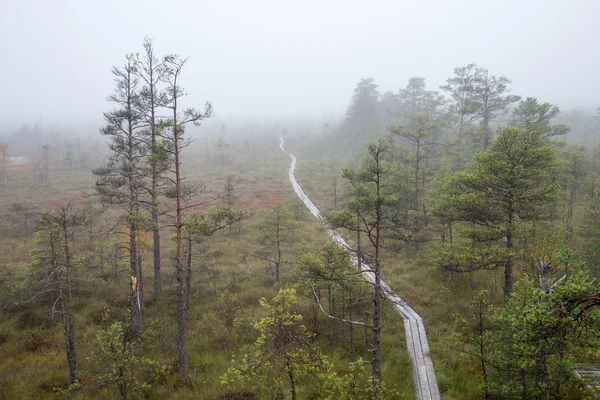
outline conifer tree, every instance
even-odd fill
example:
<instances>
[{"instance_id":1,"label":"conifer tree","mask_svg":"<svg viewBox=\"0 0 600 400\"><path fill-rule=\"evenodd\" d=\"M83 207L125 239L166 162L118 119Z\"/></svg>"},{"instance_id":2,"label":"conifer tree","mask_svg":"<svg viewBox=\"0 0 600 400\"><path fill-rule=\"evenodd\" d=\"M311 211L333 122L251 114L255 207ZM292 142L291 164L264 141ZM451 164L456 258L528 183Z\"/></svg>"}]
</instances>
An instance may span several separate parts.
<instances>
[{"instance_id":1,"label":"conifer tree","mask_svg":"<svg viewBox=\"0 0 600 400\"><path fill-rule=\"evenodd\" d=\"M107 99L116 105L115 109L104 114L104 118L107 124L100 132L110 138L109 147L111 151L107 165L94 170L94 174L98 176L96 184L96 190L104 206L117 205L122 208L121 220L126 229L124 234L127 242L126 247L129 254L130 286L130 338L134 336L139 328L143 311L143 297L141 293L142 277L138 254L138 235L143 223L142 204L146 183L142 167L146 151L146 147L142 137L143 116L139 107L138 79L135 74L135 65L133 57L128 55L126 64L121 68L113 68L116 86L114 94Z\"/></svg>"},{"instance_id":2,"label":"conifer tree","mask_svg":"<svg viewBox=\"0 0 600 400\"><path fill-rule=\"evenodd\" d=\"M456 173L449 184L444 184L449 202L447 206L454 221L461 221L460 239L444 246L433 258L439 267L461 272L504 267L504 293L506 301L511 295L513 283L513 265L515 261L515 237L518 233L518 224L527 221L540 221L549 217L561 188L552 180L552 170L555 158L555 148L543 137L540 130L509 127L501 130L499 136L488 150L476 154L470 171Z\"/></svg>"},{"instance_id":3,"label":"conifer tree","mask_svg":"<svg viewBox=\"0 0 600 400\"><path fill-rule=\"evenodd\" d=\"M186 125L191 124L198 126L203 120L212 116L213 109L210 102L206 103L203 111L198 111L192 108L182 109L180 102L186 93L180 85L180 80L183 69L189 58L183 59L176 55L167 55L164 60L164 71L163 78L167 86L165 93L165 106L171 113L170 118L164 122L164 131L162 135L170 140L168 152L172 155L174 160L172 172L175 176L170 179L173 185L175 202L175 220L174 225L176 233L176 264L177 320L178 368L179 374L183 376L187 375L187 358L185 324L185 268L183 260L183 219L185 209L193 206L185 204L186 189L182 184L184 177L181 169L182 149L190 145L190 140L184 137Z\"/></svg>"}]
</instances>

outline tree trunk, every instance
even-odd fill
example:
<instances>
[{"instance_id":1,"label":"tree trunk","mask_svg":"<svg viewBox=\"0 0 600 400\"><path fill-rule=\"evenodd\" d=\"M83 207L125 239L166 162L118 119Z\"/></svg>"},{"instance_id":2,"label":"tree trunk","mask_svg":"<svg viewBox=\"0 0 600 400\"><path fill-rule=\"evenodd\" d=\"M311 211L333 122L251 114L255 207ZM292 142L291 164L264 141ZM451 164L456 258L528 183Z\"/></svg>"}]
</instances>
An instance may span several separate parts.
<instances>
[{"instance_id":1,"label":"tree trunk","mask_svg":"<svg viewBox=\"0 0 600 400\"><path fill-rule=\"evenodd\" d=\"M373 397L377 400L380 398L381 380L381 288L380 265L380 250L381 228L381 220L382 218L380 206L378 204L376 213L375 242L375 268L374 297L373 328L372 326L373 336L373 352L372 363L373 393ZM376 183L376 195L379 200L380 197L380 183L378 175Z\"/></svg>"},{"instance_id":2,"label":"tree trunk","mask_svg":"<svg viewBox=\"0 0 600 400\"><path fill-rule=\"evenodd\" d=\"M550 400L550 389L551 385L550 378L550 372L548 362L548 353L546 349L542 350L539 358L536 362L536 386L544 385L542 392L542 398L545 400ZM551 276L550 263L546 260L542 258L541 265L540 290L549 296L551 289ZM550 312L548 305L546 310Z\"/></svg>"},{"instance_id":3,"label":"tree trunk","mask_svg":"<svg viewBox=\"0 0 600 400\"><path fill-rule=\"evenodd\" d=\"M136 335L139 327L141 309L139 299L139 288L137 272L137 261L136 232L135 227L131 224L129 234L130 272L130 323L127 340L131 340Z\"/></svg>"},{"instance_id":4,"label":"tree trunk","mask_svg":"<svg viewBox=\"0 0 600 400\"><path fill-rule=\"evenodd\" d=\"M129 213L128 217L129 221L129 253L130 275L130 325L126 336L126 340L131 340L138 332L140 321L139 317L141 312L139 293L137 246L137 231L136 220L138 216L138 205L135 179L132 171L127 174L129 189ZM127 163L133 165L134 152L132 113L132 103L131 92L128 91L128 102L127 106L128 124L128 144L127 146L128 156Z\"/></svg>"},{"instance_id":5,"label":"tree trunk","mask_svg":"<svg viewBox=\"0 0 600 400\"><path fill-rule=\"evenodd\" d=\"M177 328L178 356L178 374L182 376L187 376L187 356L185 326L185 309L184 288L185 272L182 258L183 254L182 219L181 188L180 153L180 146L178 134L177 115L177 83L175 78L173 86L175 89L173 92L173 137L174 145L175 167L176 205L176 243L177 247L176 270L177 314Z\"/></svg>"},{"instance_id":6,"label":"tree trunk","mask_svg":"<svg viewBox=\"0 0 600 400\"><path fill-rule=\"evenodd\" d=\"M66 351L66 356L69 367L69 385L76 383L78 379L78 376L76 366L76 352L74 342L72 315L69 317L68 310L70 305L65 306L65 301L64 296L61 302L61 306L63 315L63 321L64 339ZM63 295L61 290L61 292L61 298Z\"/></svg>"},{"instance_id":7,"label":"tree trunk","mask_svg":"<svg viewBox=\"0 0 600 400\"><path fill-rule=\"evenodd\" d=\"M350 336L349 341L350 339L350 353L351 361L355 360L354 339L354 324L349 324ZM352 293L350 289L349 296L349 320L353 320L353 316L352 311L353 311L352 304Z\"/></svg>"},{"instance_id":8,"label":"tree trunk","mask_svg":"<svg viewBox=\"0 0 600 400\"><path fill-rule=\"evenodd\" d=\"M157 210L152 210L153 232L153 254L154 276L154 297L160 297L162 292L161 273L161 262L160 239L160 232L158 226L158 214ZM156 207L156 183L157 182L153 181L153 188L152 199L153 207Z\"/></svg>"},{"instance_id":9,"label":"tree trunk","mask_svg":"<svg viewBox=\"0 0 600 400\"><path fill-rule=\"evenodd\" d=\"M442 227L440 232L441 238L441 243L444 244L445 242L445 234L446 228L445 223L442 222Z\"/></svg>"},{"instance_id":10,"label":"tree trunk","mask_svg":"<svg viewBox=\"0 0 600 400\"><path fill-rule=\"evenodd\" d=\"M141 321L145 320L144 319L145 308L144 299L144 286L143 277L142 252L141 233L139 229L137 231L137 249L136 247L137 252L138 288L139 297L140 313Z\"/></svg>"},{"instance_id":11,"label":"tree trunk","mask_svg":"<svg viewBox=\"0 0 600 400\"><path fill-rule=\"evenodd\" d=\"M376 257L375 264L375 270L374 301L373 326L373 343L372 374L374 387L373 391L374 399L380 399L381 367L381 299L380 292L381 288L380 271L380 267L378 259Z\"/></svg>"},{"instance_id":12,"label":"tree trunk","mask_svg":"<svg viewBox=\"0 0 600 400\"><path fill-rule=\"evenodd\" d=\"M190 305L191 288L192 266L192 242L191 238L188 239L187 260L186 286L185 309L189 311Z\"/></svg>"},{"instance_id":13,"label":"tree trunk","mask_svg":"<svg viewBox=\"0 0 600 400\"><path fill-rule=\"evenodd\" d=\"M313 336L317 337L318 331L318 308L319 302L315 298L315 303L313 309L312 328ZM317 298L319 299L321 298L320 289L317 288Z\"/></svg>"},{"instance_id":14,"label":"tree trunk","mask_svg":"<svg viewBox=\"0 0 600 400\"><path fill-rule=\"evenodd\" d=\"M484 151L489 147L491 139L490 137L489 126L489 116L487 111L486 111L482 121L483 125L483 149Z\"/></svg>"},{"instance_id":15,"label":"tree trunk","mask_svg":"<svg viewBox=\"0 0 600 400\"><path fill-rule=\"evenodd\" d=\"M512 257L509 253L505 266L504 299L505 303L509 300L512 292L513 284L513 266ZM506 245L509 252L511 251L514 245L513 240L512 225L513 227L514 215L515 211L511 206L509 221L506 238Z\"/></svg>"},{"instance_id":16,"label":"tree trunk","mask_svg":"<svg viewBox=\"0 0 600 400\"><path fill-rule=\"evenodd\" d=\"M487 400L490 398L488 386L487 372L485 359L484 336L485 331L484 326L484 316L485 310L483 301L480 297L479 304L479 322L478 326L479 334L479 357L481 365L482 372L482 376L484 383L484 398Z\"/></svg>"},{"instance_id":17,"label":"tree trunk","mask_svg":"<svg viewBox=\"0 0 600 400\"><path fill-rule=\"evenodd\" d=\"M67 288L67 303L65 308L63 298L63 321L67 360L69 365L69 385L76 383L78 380L77 366L76 368L77 361L74 336L74 321L71 274L71 258L68 243L68 232L66 224L68 222L64 221L63 234L65 258L65 268Z\"/></svg>"},{"instance_id":18,"label":"tree trunk","mask_svg":"<svg viewBox=\"0 0 600 400\"><path fill-rule=\"evenodd\" d=\"M294 370L293 365L291 365L289 356L286 356L286 364L290 381L291 385L291 390L292 400L296 400L297 398L296 388L296 384L294 376Z\"/></svg>"},{"instance_id":19,"label":"tree trunk","mask_svg":"<svg viewBox=\"0 0 600 400\"><path fill-rule=\"evenodd\" d=\"M415 165L415 209L419 210L419 187L420 153L420 140L417 140L416 143Z\"/></svg>"},{"instance_id":20,"label":"tree trunk","mask_svg":"<svg viewBox=\"0 0 600 400\"><path fill-rule=\"evenodd\" d=\"M359 270L362 270L362 262L361 243L360 222L360 214L357 213L357 265Z\"/></svg>"}]
</instances>

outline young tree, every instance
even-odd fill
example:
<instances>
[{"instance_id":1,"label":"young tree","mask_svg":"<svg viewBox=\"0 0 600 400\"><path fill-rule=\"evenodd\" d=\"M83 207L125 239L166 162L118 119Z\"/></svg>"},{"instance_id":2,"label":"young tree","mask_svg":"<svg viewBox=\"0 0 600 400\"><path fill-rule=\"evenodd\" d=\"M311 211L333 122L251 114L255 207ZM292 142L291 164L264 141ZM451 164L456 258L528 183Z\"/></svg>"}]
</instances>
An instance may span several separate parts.
<instances>
[{"instance_id":1,"label":"young tree","mask_svg":"<svg viewBox=\"0 0 600 400\"><path fill-rule=\"evenodd\" d=\"M13 203L9 205L8 209L15 224L17 228L21 235L26 235L31 233L30 227L30 222L37 214L35 208L28 204L24 202L20 202L18 203Z\"/></svg>"},{"instance_id":2,"label":"young tree","mask_svg":"<svg viewBox=\"0 0 600 400\"><path fill-rule=\"evenodd\" d=\"M450 345L451 349L465 353L477 359L480 365L482 380L482 389L485 400L490 399L490 388L489 377L490 367L489 365L492 342L494 338L490 329L490 320L492 312L490 302L489 294L485 291L481 291L472 298L467 315L454 315L456 329L450 340Z\"/></svg>"},{"instance_id":3,"label":"young tree","mask_svg":"<svg viewBox=\"0 0 600 400\"><path fill-rule=\"evenodd\" d=\"M344 323L343 328L349 326L349 344L351 360L355 359L355 350L357 343L355 339L355 326L369 328L369 324L353 320L357 314L366 313L365 300L369 300L369 288L364 279L357 271L347 251L331 242L317 252L303 254L297 263L297 269L307 288L308 296L315 300L315 305L313 317L313 333L318 334L318 321L317 317L319 310L330 319L333 330L333 336L336 343L345 338L336 331L337 323Z\"/></svg>"},{"instance_id":4,"label":"young tree","mask_svg":"<svg viewBox=\"0 0 600 400\"><path fill-rule=\"evenodd\" d=\"M262 247L261 251L251 255L265 260L274 267L275 282L280 283L280 272L284 259L283 254L287 246L293 243L295 231L301 224L296 219L289 203L278 203L270 209L262 211L260 220L252 225L258 240Z\"/></svg>"},{"instance_id":5,"label":"young tree","mask_svg":"<svg viewBox=\"0 0 600 400\"><path fill-rule=\"evenodd\" d=\"M192 261L195 255L194 248L194 243L199 243L204 239L211 236L220 230L229 227L236 222L249 218L252 215L242 210L237 210L224 206L208 214L206 219L204 215L197 213L191 213L183 218L183 235L185 242L185 253L187 257L186 264L186 284L185 307L186 311L190 306L190 301L192 277Z\"/></svg>"},{"instance_id":6,"label":"young tree","mask_svg":"<svg viewBox=\"0 0 600 400\"><path fill-rule=\"evenodd\" d=\"M234 179L232 175L227 175L226 181L223 190L223 194L222 196L224 204L228 207L232 208L237 198L235 186Z\"/></svg>"},{"instance_id":7,"label":"young tree","mask_svg":"<svg viewBox=\"0 0 600 400\"><path fill-rule=\"evenodd\" d=\"M144 120L139 105L138 80L135 75L135 65L131 54L127 59L127 63L121 68L114 67L112 72L115 76L116 87L114 94L108 97L109 101L115 104L117 108L110 112L104 113L104 118L107 124L100 132L110 138L109 147L112 153L106 166L98 168L93 171L98 178L95 188L104 206L117 205L121 206L123 213L120 219L127 230L125 234L129 256L130 276L130 330L128 340L135 336L140 326L143 309L143 296L141 292L142 273L139 263L138 235L143 223L141 204L146 185L144 173L141 169L145 157L146 149L141 130Z\"/></svg>"},{"instance_id":8,"label":"young tree","mask_svg":"<svg viewBox=\"0 0 600 400\"><path fill-rule=\"evenodd\" d=\"M35 278L35 284L38 288L34 297L44 294L52 294L53 303L52 310L53 316L55 304L60 303L61 308L66 356L69 367L69 384L76 384L79 378L77 367L77 355L75 343L74 292L74 277L76 273L77 265L73 252L74 229L84 223L84 215L74 211L69 203L65 206L60 206L57 212L42 214L38 222L36 242L46 248L42 251L35 253L32 267Z\"/></svg>"},{"instance_id":9,"label":"young tree","mask_svg":"<svg viewBox=\"0 0 600 400\"><path fill-rule=\"evenodd\" d=\"M234 204L237 199L236 190L234 182L232 175L227 175L226 181L223 190L222 198L224 203L226 207L233 209ZM229 234L232 230L233 223L229 225Z\"/></svg>"},{"instance_id":10,"label":"young tree","mask_svg":"<svg viewBox=\"0 0 600 400\"><path fill-rule=\"evenodd\" d=\"M123 400L135 399L138 391L150 388L157 379L168 372L169 367L141 355L143 349L140 345L153 340L155 331L147 328L140 332L139 340L134 343L128 339L128 327L121 322L115 322L109 325L107 321L108 313L103 316L102 327L96 335L96 342L91 354L88 358L91 362L93 375L99 382L101 386L112 384L116 386Z\"/></svg>"},{"instance_id":11,"label":"young tree","mask_svg":"<svg viewBox=\"0 0 600 400\"><path fill-rule=\"evenodd\" d=\"M186 207L182 201L182 182L183 178L181 168L181 151L191 142L184 139L185 126L191 123L197 126L205 119L212 116L213 109L210 102L206 103L202 113L192 108L182 109L179 102L185 93L179 82L183 69L189 59L182 59L176 55L165 56L163 78L167 85L165 107L171 111L171 118L164 122L169 132L170 147L169 151L174 157L174 176L171 180L174 186L175 202L176 260L177 298L177 332L178 354L178 373L183 376L187 375L187 357L185 327L185 295L184 291L185 271L183 259L183 213Z\"/></svg>"},{"instance_id":12,"label":"young tree","mask_svg":"<svg viewBox=\"0 0 600 400\"><path fill-rule=\"evenodd\" d=\"M252 325L257 332L257 340L250 345L245 347L243 353L233 364L221 378L221 383L228 386L249 387L259 392L262 398L285 398L284 392L289 392L292 400L299 399L297 384L306 377L318 375L329 371L331 367L312 342L311 336L302 322L303 317L294 310L297 297L294 289L280 289L279 293L269 302L264 298L259 301L265 316Z\"/></svg>"},{"instance_id":13,"label":"young tree","mask_svg":"<svg viewBox=\"0 0 600 400\"><path fill-rule=\"evenodd\" d=\"M154 292L154 297L160 297L162 292L161 269L159 216L158 208L159 204L158 198L159 194L160 178L168 166L168 161L160 143L159 130L161 126L157 112L160 107L164 105L166 99L159 86L164 70L164 62L155 57L153 40L146 37L143 44L144 50L143 55L136 54L134 60L135 68L134 72L138 78L142 80L142 87L139 93L139 105L146 125L149 131L150 141L149 146L150 150L149 161L151 184L150 190L151 200L151 211L153 239Z\"/></svg>"},{"instance_id":14,"label":"young tree","mask_svg":"<svg viewBox=\"0 0 600 400\"><path fill-rule=\"evenodd\" d=\"M544 138L539 130L510 127L501 130L499 136L488 150L476 154L471 171L456 173L450 183L445 185L450 192L448 207L455 221L462 221L461 239L445 246L433 257L435 263L440 267L460 272L504 267L504 289L505 301L509 298L512 290L515 236L518 232L517 227L521 222L545 220L549 215L561 188L552 180L552 170L555 158L555 148Z\"/></svg>"}]
</instances>

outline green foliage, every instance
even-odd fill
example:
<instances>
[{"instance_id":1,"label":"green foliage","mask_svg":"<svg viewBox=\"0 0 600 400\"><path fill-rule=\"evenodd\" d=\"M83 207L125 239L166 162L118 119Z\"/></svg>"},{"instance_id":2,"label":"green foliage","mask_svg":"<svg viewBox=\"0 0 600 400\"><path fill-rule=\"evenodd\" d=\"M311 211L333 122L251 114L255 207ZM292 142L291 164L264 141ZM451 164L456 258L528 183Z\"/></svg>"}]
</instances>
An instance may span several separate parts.
<instances>
[{"instance_id":1,"label":"green foliage","mask_svg":"<svg viewBox=\"0 0 600 400\"><path fill-rule=\"evenodd\" d=\"M460 194L452 181L453 175L449 167L443 167L438 170L431 183L431 188L428 192L425 200L425 204L430 213L441 221L446 222L451 222L454 218L451 208L448 207L454 197Z\"/></svg>"},{"instance_id":2,"label":"green foliage","mask_svg":"<svg viewBox=\"0 0 600 400\"><path fill-rule=\"evenodd\" d=\"M311 336L302 322L302 316L293 310L297 297L294 289L281 289L277 295L269 302L264 298L260 300L260 305L265 316L254 323L256 338L255 342L245 347L240 355L233 360L232 364L221 378L221 383L229 387L250 389L258 392L262 398L279 398L284 392L295 391L297 383L331 370L332 366L312 343Z\"/></svg>"},{"instance_id":3,"label":"green foliage","mask_svg":"<svg viewBox=\"0 0 600 400\"><path fill-rule=\"evenodd\" d=\"M364 279L357 272L346 250L337 246L333 243L327 243L319 252L303 254L297 262L298 270L302 277L311 281L311 283L326 282L330 282L345 288L350 288L358 284L364 284Z\"/></svg>"},{"instance_id":4,"label":"green foliage","mask_svg":"<svg viewBox=\"0 0 600 400\"><path fill-rule=\"evenodd\" d=\"M558 106L547 103L540 103L536 98L528 97L524 100L521 100L513 111L514 123L526 127L533 127L542 131L542 136L547 137L567 134L569 131L569 127L563 124L559 125L551 125L550 121L560 113Z\"/></svg>"},{"instance_id":5,"label":"green foliage","mask_svg":"<svg viewBox=\"0 0 600 400\"><path fill-rule=\"evenodd\" d=\"M158 361L142 356L143 350L142 344L152 341L155 331L151 328L151 324L147 323L142 331L137 333L135 341L128 339L128 325L122 322L107 323L109 311L105 311L103 319L103 326L96 336L96 343L88 359L92 367L93 377L101 386L112 385L116 386L121 398L125 400L134 398L136 394L150 388L156 381L169 372L170 368Z\"/></svg>"},{"instance_id":6,"label":"green foliage","mask_svg":"<svg viewBox=\"0 0 600 400\"><path fill-rule=\"evenodd\" d=\"M477 359L479 364L482 377L480 384L481 392L488 397L490 389L488 376L490 368L488 359L489 357L490 347L495 339L493 336L493 332L489 330L491 328L490 321L492 309L488 292L483 290L474 295L465 314L457 314L453 315L454 321L454 331L447 340L447 345L450 349L464 353Z\"/></svg>"},{"instance_id":7,"label":"green foliage","mask_svg":"<svg viewBox=\"0 0 600 400\"><path fill-rule=\"evenodd\" d=\"M253 224L252 227L257 234L257 238L261 244L271 247L277 246L277 243L288 243L292 240L295 230L300 227L301 223L296 218L294 214L293 209L288 203L277 203L270 209L261 211L260 216L260 220Z\"/></svg>"},{"instance_id":8,"label":"green foliage","mask_svg":"<svg viewBox=\"0 0 600 400\"><path fill-rule=\"evenodd\" d=\"M288 203L277 203L270 209L261 211L261 216L259 220L252 225L256 238L261 246L261 249L253 255L266 261L275 267L274 273L276 282L279 283L280 279L280 271L284 261L284 252L292 246L298 229L303 223L296 218L292 204Z\"/></svg>"},{"instance_id":9,"label":"green foliage","mask_svg":"<svg viewBox=\"0 0 600 400\"><path fill-rule=\"evenodd\" d=\"M346 208L328 215L328 223L334 228L342 227L354 231L359 231L367 236L371 244L375 245L375 236L380 232L376 232L377 226L382 229L389 228L388 237L393 237L392 226L396 227L393 221L396 211L396 207L399 201L398 194L394 192L394 186L392 176L393 166L390 159L390 153L392 146L391 137L382 137L368 145L366 154L362 160L359 170L343 169L343 177L349 185L349 190L345 193L346 201Z\"/></svg>"},{"instance_id":10,"label":"green foliage","mask_svg":"<svg viewBox=\"0 0 600 400\"><path fill-rule=\"evenodd\" d=\"M555 159L555 150L546 139L542 138L540 131L515 127L502 129L500 135L488 150L476 154L470 171L457 173L451 178L443 177L436 182L435 193L440 193L441 199L432 201L433 209L439 218L462 222L459 240L446 246L432 258L438 267L458 271L470 271L478 269L492 269L504 264L508 268L514 256L514 240L519 224L528 221L541 221L549 217L560 193L560 188L551 177ZM507 281L505 285L509 288L511 283Z\"/></svg>"},{"instance_id":11,"label":"green foliage","mask_svg":"<svg viewBox=\"0 0 600 400\"><path fill-rule=\"evenodd\" d=\"M324 373L319 375L318 379L320 386L318 394L314 399L325 400L348 400L371 399L373 396L372 386L373 388L372 378L365 379L366 369L363 360L359 358L356 362L352 364L346 372L342 373ZM394 393L386 389L384 383L379 383L381 391L380 396L382 400L391 398Z\"/></svg>"},{"instance_id":12,"label":"green foliage","mask_svg":"<svg viewBox=\"0 0 600 400\"><path fill-rule=\"evenodd\" d=\"M596 339L600 331L595 323L589 323L599 316L597 311L588 309L577 301L587 294L598 292L598 284L585 273L578 272L565 281L550 280L551 291L547 292L538 287L533 280L526 276L518 281L511 297L505 307L490 306L487 293L481 292L475 296L467 316L456 316L457 328L450 341L451 347L475 357L487 368L483 374L482 388L495 396L507 399L538 398L547 394L554 398L563 398L573 382L572 372L575 366L574 355L581 351L597 350L599 346ZM568 258L567 251L561 250L559 256Z\"/></svg>"}]
</instances>

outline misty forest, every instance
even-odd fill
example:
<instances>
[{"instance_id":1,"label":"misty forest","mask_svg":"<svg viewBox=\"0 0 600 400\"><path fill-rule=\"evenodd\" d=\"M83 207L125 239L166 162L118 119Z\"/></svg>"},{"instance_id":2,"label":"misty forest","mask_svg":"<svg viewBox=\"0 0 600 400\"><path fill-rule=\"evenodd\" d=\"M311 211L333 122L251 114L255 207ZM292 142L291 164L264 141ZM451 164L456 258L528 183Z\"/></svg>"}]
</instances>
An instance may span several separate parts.
<instances>
[{"instance_id":1,"label":"misty forest","mask_svg":"<svg viewBox=\"0 0 600 400\"><path fill-rule=\"evenodd\" d=\"M368 4L343 3L210 2L59 4L9 1L1 22L4 82L0 111L0 399L419 399L600 399L600 83L597 72L597 2L508 2L503 6L482 2L405 1Z\"/></svg>"}]
</instances>

